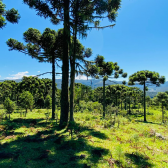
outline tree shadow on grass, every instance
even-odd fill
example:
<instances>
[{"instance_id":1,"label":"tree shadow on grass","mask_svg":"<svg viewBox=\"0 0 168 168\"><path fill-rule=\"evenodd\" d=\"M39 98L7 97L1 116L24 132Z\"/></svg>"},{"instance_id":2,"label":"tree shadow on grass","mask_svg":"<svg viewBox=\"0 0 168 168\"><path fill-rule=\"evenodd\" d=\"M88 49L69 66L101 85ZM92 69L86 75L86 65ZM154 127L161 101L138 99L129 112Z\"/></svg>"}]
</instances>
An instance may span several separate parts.
<instances>
[{"instance_id":1,"label":"tree shadow on grass","mask_svg":"<svg viewBox=\"0 0 168 168\"><path fill-rule=\"evenodd\" d=\"M48 127L47 130L38 131L36 134L32 135L25 136L24 134L17 132L16 134L14 131L13 135L17 136L17 138L5 143L0 145L0 168L9 168L7 167L17 168L21 167L28 168L28 167L35 168L43 167L44 168L50 168L54 167L61 168L70 168L68 167L79 168L92 167L103 158L102 156L109 154L109 150L104 148L98 147L91 145L86 137L78 136L84 132L82 131L88 131L86 136L90 136L96 137L100 139L106 139L107 137L106 135L100 132L93 129L90 129L84 126L77 125L76 129L80 129L78 134L74 134L73 138L71 138L66 131L58 132L59 128L56 124L52 127ZM24 120L28 125L35 120ZM48 125L47 123L42 126L44 127ZM36 125L37 126L38 122Z\"/></svg>"},{"instance_id":2,"label":"tree shadow on grass","mask_svg":"<svg viewBox=\"0 0 168 168\"><path fill-rule=\"evenodd\" d=\"M130 159L133 164L137 166L137 168L147 168L145 167L151 168L155 166L153 164L149 162L149 158L146 156L139 153L135 153L129 154L131 153L125 153L125 156Z\"/></svg>"},{"instance_id":3,"label":"tree shadow on grass","mask_svg":"<svg viewBox=\"0 0 168 168\"><path fill-rule=\"evenodd\" d=\"M99 131L93 130L95 129L90 128L87 126L80 125L80 124L75 122L74 121L73 126L71 126L67 127L67 128L64 132L70 131L71 128L72 130L75 134L79 134L79 136L82 136L83 134L84 131L87 136L91 136L101 139L106 140L104 139L108 139L108 136L106 134L102 133Z\"/></svg>"},{"instance_id":4,"label":"tree shadow on grass","mask_svg":"<svg viewBox=\"0 0 168 168\"><path fill-rule=\"evenodd\" d=\"M3 121L0 126L4 128L2 129L0 129L0 134L2 131L6 131L9 135L11 133L9 132L13 132L12 131L22 127L28 128L33 127L46 127L51 123L45 122L41 122L45 120L46 119L26 119L18 118L20 119L7 120L3 120Z\"/></svg>"},{"instance_id":5,"label":"tree shadow on grass","mask_svg":"<svg viewBox=\"0 0 168 168\"><path fill-rule=\"evenodd\" d=\"M137 122L149 124L161 125L161 123L158 123L146 121L145 122L141 120L135 120L135 122Z\"/></svg>"}]
</instances>

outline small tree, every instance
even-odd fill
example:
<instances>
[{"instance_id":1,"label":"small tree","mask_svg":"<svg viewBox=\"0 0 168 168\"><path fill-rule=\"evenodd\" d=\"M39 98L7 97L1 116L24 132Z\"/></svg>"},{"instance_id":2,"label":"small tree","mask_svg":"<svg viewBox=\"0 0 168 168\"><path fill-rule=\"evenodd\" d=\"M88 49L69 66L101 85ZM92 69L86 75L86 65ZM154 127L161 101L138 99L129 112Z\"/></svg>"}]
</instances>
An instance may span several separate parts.
<instances>
[{"instance_id":1,"label":"small tree","mask_svg":"<svg viewBox=\"0 0 168 168\"><path fill-rule=\"evenodd\" d=\"M45 113L47 119L47 121L49 117L49 113L48 109L51 109L52 104L52 100L50 96L48 94L47 96L44 103L45 105L46 110L47 108L47 113ZM55 112L54 113L55 115ZM55 116L54 117L55 119Z\"/></svg>"},{"instance_id":2,"label":"small tree","mask_svg":"<svg viewBox=\"0 0 168 168\"><path fill-rule=\"evenodd\" d=\"M4 108L6 109L6 113L9 114L9 118L10 120L10 115L13 111L14 113L15 107L15 103L11 100L9 99L11 98L6 98L4 102Z\"/></svg>"},{"instance_id":3,"label":"small tree","mask_svg":"<svg viewBox=\"0 0 168 168\"><path fill-rule=\"evenodd\" d=\"M27 111L28 109L32 110L34 102L34 99L32 94L28 91L25 91L20 95L19 100L21 107L25 109L26 110L25 115L26 118Z\"/></svg>"},{"instance_id":4,"label":"small tree","mask_svg":"<svg viewBox=\"0 0 168 168\"><path fill-rule=\"evenodd\" d=\"M167 107L168 101L168 95L164 92L159 92L156 96L156 101L160 103L161 103L162 113L162 123L164 123L164 110L163 110L166 105Z\"/></svg>"},{"instance_id":5,"label":"small tree","mask_svg":"<svg viewBox=\"0 0 168 168\"><path fill-rule=\"evenodd\" d=\"M155 84L156 86L160 86L160 84L164 84L165 80L165 77L164 76L160 76L159 73L146 70L142 70L144 71L138 71L130 76L129 75L129 80L128 84L131 85L135 85L135 82L138 82L139 84L144 86L143 90L144 88L144 119L145 123L147 121L146 118L146 103L145 99L146 95L146 84Z\"/></svg>"},{"instance_id":6,"label":"small tree","mask_svg":"<svg viewBox=\"0 0 168 168\"><path fill-rule=\"evenodd\" d=\"M47 96L44 103L45 103L45 107L47 110L51 108L52 104L52 100L50 96L48 94Z\"/></svg>"}]
</instances>

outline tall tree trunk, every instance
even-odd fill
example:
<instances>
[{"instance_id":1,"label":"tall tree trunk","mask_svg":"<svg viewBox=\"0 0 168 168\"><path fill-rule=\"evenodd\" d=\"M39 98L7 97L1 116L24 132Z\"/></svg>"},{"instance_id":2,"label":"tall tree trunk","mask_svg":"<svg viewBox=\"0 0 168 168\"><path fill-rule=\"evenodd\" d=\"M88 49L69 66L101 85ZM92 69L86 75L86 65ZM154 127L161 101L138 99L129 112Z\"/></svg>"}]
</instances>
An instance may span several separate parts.
<instances>
[{"instance_id":1,"label":"tall tree trunk","mask_svg":"<svg viewBox=\"0 0 168 168\"><path fill-rule=\"evenodd\" d=\"M70 92L70 121L74 121L73 112L74 114L74 104L75 88L75 68L76 52L76 48L77 32L77 27L78 15L77 17L78 13L77 13L78 11L78 0L76 1L75 10L75 15L76 13L75 20L75 25L73 31L73 57L71 53L71 56L70 60L71 68L71 77Z\"/></svg>"},{"instance_id":2,"label":"tall tree trunk","mask_svg":"<svg viewBox=\"0 0 168 168\"><path fill-rule=\"evenodd\" d=\"M146 119L146 100L145 99L146 95L146 91L145 88L146 90L145 85L145 80L144 83L144 122L148 121Z\"/></svg>"},{"instance_id":3,"label":"tall tree trunk","mask_svg":"<svg viewBox=\"0 0 168 168\"><path fill-rule=\"evenodd\" d=\"M53 55L52 58L52 119L55 119L55 59Z\"/></svg>"},{"instance_id":4,"label":"tall tree trunk","mask_svg":"<svg viewBox=\"0 0 168 168\"><path fill-rule=\"evenodd\" d=\"M103 119L105 116L105 80L103 78Z\"/></svg>"},{"instance_id":5,"label":"tall tree trunk","mask_svg":"<svg viewBox=\"0 0 168 168\"><path fill-rule=\"evenodd\" d=\"M69 58L68 51L70 40L70 35L69 18L69 0L64 0L64 37L63 52L62 69L62 82L61 99L61 110L60 123L60 127L63 128L67 125L68 121L69 107L69 101L68 97L69 91L68 84L69 86Z\"/></svg>"},{"instance_id":6,"label":"tall tree trunk","mask_svg":"<svg viewBox=\"0 0 168 168\"><path fill-rule=\"evenodd\" d=\"M74 121L73 113L74 111L74 96L75 92L74 94L75 88L74 90L75 86L75 62L72 61L74 60L72 57L73 60L71 60L71 74L70 78L71 76L70 90L70 121Z\"/></svg>"},{"instance_id":7,"label":"tall tree trunk","mask_svg":"<svg viewBox=\"0 0 168 168\"><path fill-rule=\"evenodd\" d=\"M73 49L74 49L73 53L73 57L72 55L70 59L71 68L71 72L70 79L71 77L70 90L70 121L74 121L73 113L74 111L74 96L75 88L74 90L75 86L75 62L76 48L75 50L76 46L76 35L74 38L74 44Z\"/></svg>"}]
</instances>

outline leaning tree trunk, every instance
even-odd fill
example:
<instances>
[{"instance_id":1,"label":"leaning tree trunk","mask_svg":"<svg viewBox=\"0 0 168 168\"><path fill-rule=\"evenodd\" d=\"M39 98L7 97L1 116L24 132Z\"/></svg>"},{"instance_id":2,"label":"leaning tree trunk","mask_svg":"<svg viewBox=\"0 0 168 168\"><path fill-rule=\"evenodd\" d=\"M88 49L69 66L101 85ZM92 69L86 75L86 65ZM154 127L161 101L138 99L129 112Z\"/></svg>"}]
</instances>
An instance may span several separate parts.
<instances>
[{"instance_id":1,"label":"leaning tree trunk","mask_svg":"<svg viewBox=\"0 0 168 168\"><path fill-rule=\"evenodd\" d=\"M67 125L68 121L69 107L69 101L68 97L69 91L68 84L69 86L69 58L68 51L70 40L70 35L69 18L69 0L64 0L64 34L63 51L62 68L62 82L61 99L61 110L60 123L60 127L63 128Z\"/></svg>"},{"instance_id":2,"label":"leaning tree trunk","mask_svg":"<svg viewBox=\"0 0 168 168\"><path fill-rule=\"evenodd\" d=\"M103 78L103 119L105 116L105 80Z\"/></svg>"},{"instance_id":3,"label":"leaning tree trunk","mask_svg":"<svg viewBox=\"0 0 168 168\"><path fill-rule=\"evenodd\" d=\"M52 58L52 119L55 119L55 59L53 55Z\"/></svg>"},{"instance_id":4,"label":"leaning tree trunk","mask_svg":"<svg viewBox=\"0 0 168 168\"><path fill-rule=\"evenodd\" d=\"M145 88L146 90L145 85L145 80L144 83L144 122L148 121L146 119L146 100L145 99L146 95L146 91Z\"/></svg>"}]
</instances>

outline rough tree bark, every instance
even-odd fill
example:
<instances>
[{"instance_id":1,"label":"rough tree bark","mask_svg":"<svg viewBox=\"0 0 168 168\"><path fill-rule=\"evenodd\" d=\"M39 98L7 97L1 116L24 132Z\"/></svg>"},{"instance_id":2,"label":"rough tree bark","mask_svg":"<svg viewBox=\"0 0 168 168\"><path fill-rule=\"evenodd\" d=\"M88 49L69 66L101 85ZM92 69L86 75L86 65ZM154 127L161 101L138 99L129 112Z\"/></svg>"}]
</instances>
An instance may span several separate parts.
<instances>
[{"instance_id":1,"label":"rough tree bark","mask_svg":"<svg viewBox=\"0 0 168 168\"><path fill-rule=\"evenodd\" d=\"M60 127L63 128L67 125L68 121L69 107L69 102L68 97L69 91L68 87L69 83L69 58L68 51L70 40L70 35L69 18L69 0L64 0L64 34L63 51L62 69L62 82L61 99L61 110L60 123Z\"/></svg>"},{"instance_id":2,"label":"rough tree bark","mask_svg":"<svg viewBox=\"0 0 168 168\"><path fill-rule=\"evenodd\" d=\"M53 55L52 58L52 119L55 119L55 59Z\"/></svg>"}]
</instances>

